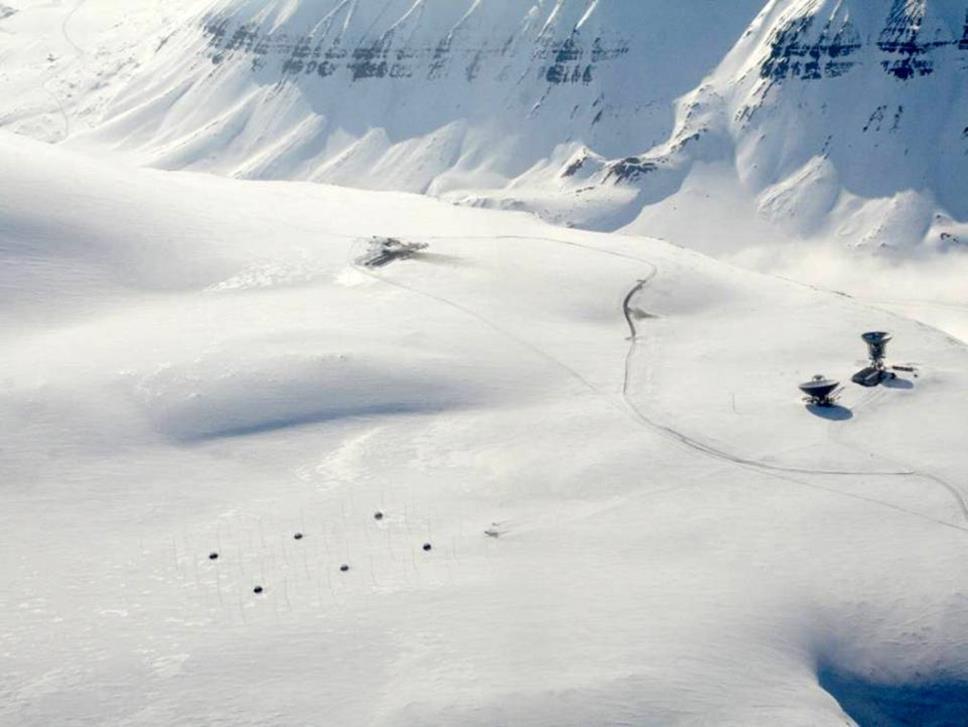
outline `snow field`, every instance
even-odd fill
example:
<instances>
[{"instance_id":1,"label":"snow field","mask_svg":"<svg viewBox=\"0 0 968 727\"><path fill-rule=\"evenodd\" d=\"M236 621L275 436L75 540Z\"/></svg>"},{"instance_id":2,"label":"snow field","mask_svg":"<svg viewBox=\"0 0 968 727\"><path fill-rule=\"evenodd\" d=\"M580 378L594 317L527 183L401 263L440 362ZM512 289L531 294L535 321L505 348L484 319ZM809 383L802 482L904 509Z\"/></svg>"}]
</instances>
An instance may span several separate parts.
<instances>
[{"instance_id":1,"label":"snow field","mask_svg":"<svg viewBox=\"0 0 968 727\"><path fill-rule=\"evenodd\" d=\"M6 675L0 718L9 723L461 724L757 723L842 724L848 719L817 677L828 669L898 685L964 679L965 463L958 432L964 405L965 348L939 332L846 298L738 269L653 239L556 229L522 214L456 208L416 196L127 169L5 135L0 140L0 228L3 337L2 569L11 585L0 597L0 656ZM846 379L864 353L859 331L884 326L897 333L890 356L920 363L910 388L849 389L841 403L853 417L832 421L804 410L795 385L819 370ZM430 243L425 252L372 272L354 265L372 234ZM622 303L627 300L637 336L631 341Z\"/></svg>"}]
</instances>

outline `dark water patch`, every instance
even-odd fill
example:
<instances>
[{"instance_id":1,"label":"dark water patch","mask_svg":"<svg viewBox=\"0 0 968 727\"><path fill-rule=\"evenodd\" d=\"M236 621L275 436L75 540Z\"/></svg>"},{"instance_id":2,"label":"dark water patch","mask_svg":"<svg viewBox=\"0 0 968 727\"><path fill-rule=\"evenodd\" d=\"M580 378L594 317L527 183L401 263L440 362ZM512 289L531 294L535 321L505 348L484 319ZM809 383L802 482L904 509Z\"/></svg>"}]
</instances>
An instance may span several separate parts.
<instances>
[{"instance_id":1,"label":"dark water patch","mask_svg":"<svg viewBox=\"0 0 968 727\"><path fill-rule=\"evenodd\" d=\"M914 683L886 683L829 668L822 668L818 674L820 686L837 700L844 712L862 727L963 727L968 723L968 681L945 679L934 680L928 679Z\"/></svg>"}]
</instances>

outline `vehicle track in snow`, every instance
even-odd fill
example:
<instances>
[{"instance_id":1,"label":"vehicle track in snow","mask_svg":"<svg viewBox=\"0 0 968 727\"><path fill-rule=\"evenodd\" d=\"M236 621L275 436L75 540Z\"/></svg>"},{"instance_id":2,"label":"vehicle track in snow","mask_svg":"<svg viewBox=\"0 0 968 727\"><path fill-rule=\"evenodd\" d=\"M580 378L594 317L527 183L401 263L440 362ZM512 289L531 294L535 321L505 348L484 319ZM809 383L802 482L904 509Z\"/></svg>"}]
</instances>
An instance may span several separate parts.
<instances>
[{"instance_id":1,"label":"vehicle track in snow","mask_svg":"<svg viewBox=\"0 0 968 727\"><path fill-rule=\"evenodd\" d=\"M866 471L858 470L824 470L776 465L744 457L719 449L653 419L636 406L629 396L631 381L631 363L637 348L639 334L631 306L634 299L659 273L658 267L648 260L631 255L558 238L518 235L498 235L494 236L430 236L422 239L514 239L544 241L626 259L649 266L647 276L638 280L623 298L623 315L630 329L630 345L626 355L622 387L622 406L574 368L537 346L497 324L481 314L455 301L388 278L359 265L353 265L362 273L389 286L431 299L462 312L566 372L591 392L640 426L706 456L734 466L768 475L786 482L847 498L879 505L927 521L967 533L968 528L884 501L797 479L791 475L851 477L919 477L936 482L953 495L964 517L968 520L968 506L959 490L935 476L911 470Z\"/></svg>"},{"instance_id":2,"label":"vehicle track in snow","mask_svg":"<svg viewBox=\"0 0 968 727\"><path fill-rule=\"evenodd\" d=\"M658 275L658 268L653 264L638 257L617 254L650 266L650 273L634 285L623 300L623 314L630 330L630 344L626 359L622 390L623 400L639 421L685 445L708 456L748 468L776 475L796 474L826 476L870 476L915 477L932 482L946 490L955 501L964 519L968 522L968 501L961 489L937 475L914 469L886 471L829 470L783 466L743 457L725 451L689 436L670 426L660 423L647 415L630 399L631 363L638 344L638 329L635 323L635 316L631 306L634 299ZM876 503L922 517L926 516L874 498L867 498L782 476L790 482ZM884 392L879 388L865 399L864 404L874 403L884 397ZM936 522L967 531L968 529L930 517ZM568 241L568 243L590 250L599 249Z\"/></svg>"},{"instance_id":3,"label":"vehicle track in snow","mask_svg":"<svg viewBox=\"0 0 968 727\"><path fill-rule=\"evenodd\" d=\"M912 476L918 477L934 483L948 491L958 504L964 518L968 521L968 499L961 489L939 476L923 470L915 470ZM858 404L853 407L854 412L868 409L877 405L886 398L887 392L883 387L879 386L867 392ZM843 445L858 449L867 450L854 443L840 442L840 438L831 438ZM884 455L878 454L883 459L887 459Z\"/></svg>"},{"instance_id":4,"label":"vehicle track in snow","mask_svg":"<svg viewBox=\"0 0 968 727\"><path fill-rule=\"evenodd\" d=\"M87 54L85 50L78 45L73 39L68 30L70 23L75 15L88 0L78 0L74 6L63 19L61 26L61 33L64 39L74 50L77 55L82 56Z\"/></svg>"},{"instance_id":5,"label":"vehicle track in snow","mask_svg":"<svg viewBox=\"0 0 968 727\"><path fill-rule=\"evenodd\" d=\"M649 426L662 431L689 447L709 456L730 462L734 464L773 474L777 473L830 476L870 476L915 477L931 481L945 489L953 497L964 519L968 520L968 502L961 490L938 476L914 469L885 471L833 470L794 467L772 464L739 456L714 447L654 420L633 403L629 395L631 379L631 362L637 347L638 332L630 306L633 299L655 275L636 284L625 299L624 314L632 333L629 351L627 357L622 391L625 402L638 418ZM862 404L866 405L882 398L885 394L878 389L868 395ZM810 483L789 479L802 485L816 486ZM863 498L893 507L898 507L870 498ZM903 512L913 512L899 507Z\"/></svg>"},{"instance_id":6,"label":"vehicle track in snow","mask_svg":"<svg viewBox=\"0 0 968 727\"><path fill-rule=\"evenodd\" d=\"M62 118L64 127L62 136L59 141L63 141L69 138L72 132L71 118L63 102L58 94L49 87L63 76L63 71L57 74L51 73L40 85L41 89L54 101ZM61 33L64 40L73 50L75 54L79 59L86 55L86 51L75 43L68 30L69 25L74 16L88 0L79 0L65 16L61 24Z\"/></svg>"}]
</instances>

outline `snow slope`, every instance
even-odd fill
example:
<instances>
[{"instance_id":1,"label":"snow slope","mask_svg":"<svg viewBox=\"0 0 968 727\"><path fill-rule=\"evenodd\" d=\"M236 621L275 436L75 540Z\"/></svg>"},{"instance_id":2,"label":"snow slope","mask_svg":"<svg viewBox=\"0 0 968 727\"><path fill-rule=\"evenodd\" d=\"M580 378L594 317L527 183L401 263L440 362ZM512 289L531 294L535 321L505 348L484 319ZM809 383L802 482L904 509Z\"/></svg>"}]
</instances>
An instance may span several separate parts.
<instances>
[{"instance_id":1,"label":"snow slope","mask_svg":"<svg viewBox=\"0 0 968 727\"><path fill-rule=\"evenodd\" d=\"M129 168L0 133L0 429L0 569L8 586L0 593L0 723L9 724L321 724L438 725L737 724L841 725L873 710L918 714L920 724L950 724L968 705L968 614L964 586L968 523L962 425L968 388L965 346L935 330L828 292L739 269L654 239L557 229L526 215L452 207L425 197ZM838 410L810 413L798 400L795 384L818 371L846 378L863 354L859 331L882 327L896 332L891 356L920 362L920 376L872 391L849 386ZM430 243L423 253L372 271L354 264L372 234Z\"/></svg>"},{"instance_id":2,"label":"snow slope","mask_svg":"<svg viewBox=\"0 0 968 727\"><path fill-rule=\"evenodd\" d=\"M760 0L745 0L726 6L705 0L682 3L573 0L514 2L507 0L325 0L317 2L278 0L223 0L207 3L149 3L132 17L107 0L90 0L72 7L17 0L22 9L1 26L24 44L9 51L9 60L25 67L7 79L20 96L39 84L36 70L48 67L49 94L6 111L6 126L25 132L57 139L97 128L97 141L137 152L139 160L167 168L199 168L244 177L309 179L370 187L436 192L475 185L502 186L536 163L586 143L611 156L657 143L672 130L674 100L697 84L715 65L759 9ZM55 58L32 55L40 35ZM75 103L82 119L62 131L60 116L75 117Z\"/></svg>"},{"instance_id":3,"label":"snow slope","mask_svg":"<svg viewBox=\"0 0 968 727\"><path fill-rule=\"evenodd\" d=\"M583 0L525 3L502 0L392 0L388 2L283 2L276 0L221 0L185 24L111 106L98 139L141 151L140 159L168 168L202 168L241 177L307 179L367 187L438 193L473 183L500 187L536 163L585 142L610 155L657 142L672 130L672 102L706 74L757 10L758 0L744 0L727 10L717 3L606 2ZM670 68L665 59L701 35L702 49L689 49L688 60Z\"/></svg>"}]
</instances>

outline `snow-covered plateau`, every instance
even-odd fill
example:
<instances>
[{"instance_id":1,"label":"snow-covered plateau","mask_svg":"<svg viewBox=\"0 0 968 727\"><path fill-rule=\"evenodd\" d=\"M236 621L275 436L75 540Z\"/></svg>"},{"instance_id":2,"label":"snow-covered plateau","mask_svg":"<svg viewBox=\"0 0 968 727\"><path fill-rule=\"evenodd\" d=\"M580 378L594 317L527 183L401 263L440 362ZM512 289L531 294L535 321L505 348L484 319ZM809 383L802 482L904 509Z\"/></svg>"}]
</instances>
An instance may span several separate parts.
<instances>
[{"instance_id":1,"label":"snow-covered plateau","mask_svg":"<svg viewBox=\"0 0 968 727\"><path fill-rule=\"evenodd\" d=\"M968 0L0 0L0 654L0 725L582 726L597 725L968 725ZM850 382L868 360L861 332L891 331L887 355L898 376L870 389ZM845 384L835 406L805 406L797 387L819 373Z\"/></svg>"}]
</instances>

